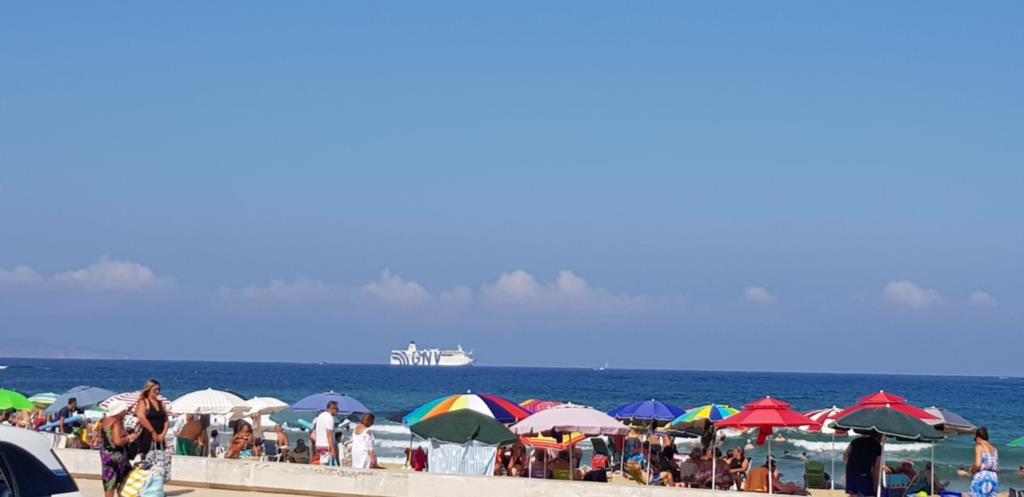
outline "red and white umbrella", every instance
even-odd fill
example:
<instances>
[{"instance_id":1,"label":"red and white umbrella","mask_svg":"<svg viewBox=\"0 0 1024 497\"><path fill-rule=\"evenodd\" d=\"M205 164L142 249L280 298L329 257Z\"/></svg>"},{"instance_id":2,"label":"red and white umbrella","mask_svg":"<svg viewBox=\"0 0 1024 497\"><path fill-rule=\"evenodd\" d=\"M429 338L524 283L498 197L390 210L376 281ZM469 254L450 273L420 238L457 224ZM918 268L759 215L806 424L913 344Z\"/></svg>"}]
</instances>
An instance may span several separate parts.
<instances>
[{"instance_id":1,"label":"red and white umbrella","mask_svg":"<svg viewBox=\"0 0 1024 497\"><path fill-rule=\"evenodd\" d=\"M820 424L818 425L804 425L799 427L800 430L815 433L820 433L828 435L836 434L841 435L845 435L849 432L841 431L837 431L833 426L835 422L844 411L844 409L833 406L832 407L810 411L803 413L806 417Z\"/></svg>"},{"instance_id":2,"label":"red and white umbrella","mask_svg":"<svg viewBox=\"0 0 1024 497\"><path fill-rule=\"evenodd\" d=\"M129 405L129 413L134 413L138 402L140 399L141 391L136 391L132 392L125 392L114 395L99 403L98 407L104 410L108 409L113 402L118 401L126 403ZM163 404L165 411L170 412L171 410L171 401L162 395L158 395L158 400Z\"/></svg>"}]
</instances>

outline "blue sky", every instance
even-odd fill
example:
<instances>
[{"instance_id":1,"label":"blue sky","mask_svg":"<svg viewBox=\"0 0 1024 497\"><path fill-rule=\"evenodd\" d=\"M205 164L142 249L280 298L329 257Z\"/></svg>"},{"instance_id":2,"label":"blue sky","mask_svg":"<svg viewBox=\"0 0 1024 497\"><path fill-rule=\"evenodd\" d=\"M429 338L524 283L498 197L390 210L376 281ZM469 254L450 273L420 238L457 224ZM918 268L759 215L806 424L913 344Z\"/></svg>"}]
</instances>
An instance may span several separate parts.
<instances>
[{"instance_id":1,"label":"blue sky","mask_svg":"<svg viewBox=\"0 0 1024 497\"><path fill-rule=\"evenodd\" d=\"M127 3L5 6L0 19L0 337L23 348L70 345L143 357L378 362L405 341L475 348L481 363L686 368L1024 374L1017 355L1024 345L1022 190L1024 186L1024 67L1020 63L1024 6L1017 2L736 3L586 2L492 4L477 2L356 3L185 2L167 6ZM138 345L158 336L167 339L160 347Z\"/></svg>"}]
</instances>

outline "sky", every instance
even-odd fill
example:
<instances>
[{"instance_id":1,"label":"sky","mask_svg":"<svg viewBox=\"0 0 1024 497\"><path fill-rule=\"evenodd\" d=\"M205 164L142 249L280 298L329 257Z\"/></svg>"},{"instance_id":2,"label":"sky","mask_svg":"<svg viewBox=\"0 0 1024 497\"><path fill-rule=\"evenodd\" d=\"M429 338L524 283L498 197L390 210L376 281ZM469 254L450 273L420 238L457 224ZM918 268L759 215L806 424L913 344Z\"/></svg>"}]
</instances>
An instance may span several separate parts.
<instances>
[{"instance_id":1,"label":"sky","mask_svg":"<svg viewBox=\"0 0 1024 497\"><path fill-rule=\"evenodd\" d=\"M1024 375L1018 352L1024 347L1024 200L1024 63L1024 4L938 2L292 2L11 3L0 8L0 355L112 355L136 358L384 363L388 351L414 339L422 346L473 348L480 365L599 366L653 368Z\"/></svg>"}]
</instances>

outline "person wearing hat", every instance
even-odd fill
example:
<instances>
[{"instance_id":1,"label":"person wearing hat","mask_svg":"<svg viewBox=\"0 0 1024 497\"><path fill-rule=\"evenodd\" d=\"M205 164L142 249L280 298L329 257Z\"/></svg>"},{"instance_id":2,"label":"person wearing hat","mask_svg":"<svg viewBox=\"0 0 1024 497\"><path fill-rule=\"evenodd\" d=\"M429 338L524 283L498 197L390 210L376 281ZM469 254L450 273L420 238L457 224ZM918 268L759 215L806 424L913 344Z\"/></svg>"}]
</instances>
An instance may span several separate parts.
<instances>
[{"instance_id":1,"label":"person wearing hat","mask_svg":"<svg viewBox=\"0 0 1024 497\"><path fill-rule=\"evenodd\" d=\"M130 460L127 448L139 437L139 433L126 434L124 424L124 417L128 413L130 405L122 401L114 401L107 408L105 417L100 421L101 452L101 476L104 488L105 497L113 497L118 494L125 483L131 470Z\"/></svg>"}]
</instances>

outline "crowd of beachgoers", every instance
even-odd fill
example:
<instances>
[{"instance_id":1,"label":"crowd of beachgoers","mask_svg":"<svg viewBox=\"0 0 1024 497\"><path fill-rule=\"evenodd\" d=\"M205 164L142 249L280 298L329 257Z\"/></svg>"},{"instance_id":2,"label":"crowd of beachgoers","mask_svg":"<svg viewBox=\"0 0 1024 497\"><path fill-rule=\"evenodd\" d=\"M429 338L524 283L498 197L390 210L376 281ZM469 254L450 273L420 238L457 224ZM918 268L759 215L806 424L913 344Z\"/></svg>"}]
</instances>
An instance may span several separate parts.
<instances>
[{"instance_id":1,"label":"crowd of beachgoers","mask_svg":"<svg viewBox=\"0 0 1024 497\"><path fill-rule=\"evenodd\" d=\"M436 436L417 429L431 423L432 430L459 430L459 426L432 426L453 412L472 411L481 419L459 417L458 423L478 423L474 433L484 433L493 422L498 437L484 443L493 449L486 472L498 476L606 482L615 477L640 484L805 495L812 488L843 488L851 495L874 495L883 480L889 495L928 495L943 492L948 484L938 480L929 462L920 468L908 460L886 466L884 447L885 438L911 437L909 433L865 430L851 441L843 456L844 474L834 477L821 462L812 460L806 455L781 454L784 458L797 457L806 463L802 481L784 480L772 456L754 462L747 454L754 444L723 450L720 442L728 430L758 430L757 443L783 440L781 434L772 435L770 426L822 430L825 422L790 411L785 403L770 398L748 405L748 412L715 405L685 410L668 409L668 417L651 414L667 406L642 402L605 413L586 407L532 399L519 405L496 396L466 394L443 398L388 418L410 426L413 433L434 440ZM259 406L275 406L264 410L250 405L247 412L230 403L221 412L209 407L214 390L196 393L206 395L200 403L178 408L161 395L161 383L150 379L141 390L82 406L75 397L64 396L58 409L43 410L40 405L3 412L0 423L53 434L54 447L98 450L105 492L109 497L119 492L135 465L154 451L171 456L211 457L384 470L377 458L374 431L376 416L352 398L332 393L310 397L319 406L298 427L269 421L265 414L289 407L276 399L254 398ZM994 497L998 489L998 450L988 442L988 429L961 426L961 433L975 436L977 460L963 471L972 478L971 497ZM410 444L405 451L405 469L431 472L430 447ZM562 414L583 416L577 427L556 429L537 420ZM931 424L921 440L939 440L950 421ZM886 404L870 414L888 413L899 397L881 393ZM768 412L786 421L770 425L755 418ZM682 451L676 437L696 437L699 442ZM592 448L586 455L579 442L586 440ZM85 406L100 416L81 416ZM907 403L900 416L916 412ZM472 435L461 443L486 439ZM832 412L831 419L849 419Z\"/></svg>"}]
</instances>

